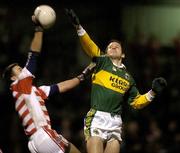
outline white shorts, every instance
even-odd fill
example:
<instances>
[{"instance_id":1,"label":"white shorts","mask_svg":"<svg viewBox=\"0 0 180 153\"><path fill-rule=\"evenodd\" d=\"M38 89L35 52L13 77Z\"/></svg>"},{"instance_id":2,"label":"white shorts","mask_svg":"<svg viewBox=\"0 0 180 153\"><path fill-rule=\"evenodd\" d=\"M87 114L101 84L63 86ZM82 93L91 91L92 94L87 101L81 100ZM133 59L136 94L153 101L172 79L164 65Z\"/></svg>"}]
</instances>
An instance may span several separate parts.
<instances>
[{"instance_id":1,"label":"white shorts","mask_svg":"<svg viewBox=\"0 0 180 153\"><path fill-rule=\"evenodd\" d=\"M66 149L68 149L69 145L68 141L61 135L58 135L54 130L43 128L41 128L33 134L30 138L29 142L28 143L28 147L31 153L65 153Z\"/></svg>"},{"instance_id":2,"label":"white shorts","mask_svg":"<svg viewBox=\"0 0 180 153\"><path fill-rule=\"evenodd\" d=\"M119 140L117 141L122 141L121 137L122 129L122 120L120 115L111 115L110 113L106 112L98 111L94 109L90 109L90 111L88 112L86 117L84 121L84 132L86 140L90 137L92 136L96 136L100 137L104 140L106 141L110 141L114 139Z\"/></svg>"}]
</instances>

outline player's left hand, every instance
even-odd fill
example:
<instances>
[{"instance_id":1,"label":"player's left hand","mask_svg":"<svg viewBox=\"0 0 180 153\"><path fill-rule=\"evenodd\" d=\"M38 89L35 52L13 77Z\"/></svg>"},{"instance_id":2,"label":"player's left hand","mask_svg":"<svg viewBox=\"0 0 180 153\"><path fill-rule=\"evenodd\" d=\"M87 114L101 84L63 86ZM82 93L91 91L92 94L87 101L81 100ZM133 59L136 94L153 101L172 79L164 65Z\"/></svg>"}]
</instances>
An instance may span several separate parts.
<instances>
[{"instance_id":1,"label":"player's left hand","mask_svg":"<svg viewBox=\"0 0 180 153\"><path fill-rule=\"evenodd\" d=\"M155 78L152 82L152 90L155 94L159 94L164 90L167 85L167 81L162 77L158 77L160 78Z\"/></svg>"},{"instance_id":2,"label":"player's left hand","mask_svg":"<svg viewBox=\"0 0 180 153\"><path fill-rule=\"evenodd\" d=\"M83 81L89 77L93 72L96 65L97 64L93 62L89 64L77 78L81 81Z\"/></svg>"}]
</instances>

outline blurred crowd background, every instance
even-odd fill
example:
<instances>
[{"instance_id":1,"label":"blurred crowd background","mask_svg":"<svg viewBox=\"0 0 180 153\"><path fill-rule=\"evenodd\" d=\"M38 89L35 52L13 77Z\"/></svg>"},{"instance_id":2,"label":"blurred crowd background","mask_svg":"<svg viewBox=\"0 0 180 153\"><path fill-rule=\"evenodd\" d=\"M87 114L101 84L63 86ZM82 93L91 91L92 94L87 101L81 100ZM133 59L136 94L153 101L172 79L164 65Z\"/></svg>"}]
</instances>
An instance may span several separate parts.
<instances>
[{"instance_id":1,"label":"blurred crowd background","mask_svg":"<svg viewBox=\"0 0 180 153\"><path fill-rule=\"evenodd\" d=\"M126 58L124 62L130 72L134 77L140 92L142 94L148 91L151 87L151 83L154 78L161 76L167 79L168 85L167 89L159 96L147 107L141 110L133 110L125 104L122 116L124 123L122 136L123 140L121 149L121 153L180 153L180 132L179 127L180 105L180 73L179 69L180 65L180 37L179 33L180 29L179 18L180 3L176 0L132 0L116 1L112 0L107 2L94 0L88 1L56 0L52 1L30 0L23 1L19 0L0 0L0 73L2 74L4 67L13 62L19 62L23 67L27 58L27 54L34 31L34 27L31 21L31 16L36 6L42 4L50 4L55 10L57 15L57 19L55 24L52 28L45 31L42 52L38 64L35 83L38 85L46 84L47 85L56 83L73 77L79 74L91 60L83 53L75 30L68 20L64 13L64 8L73 8L76 13L79 17L82 25L101 49L104 50L109 40L113 38L119 39L125 43L125 48ZM73 143L84 153L85 153L85 145L83 131L83 119L90 107L90 95L91 85L89 79L84 82L74 89L64 94L58 94L48 99L47 106L52 122L52 127ZM17 113L14 108L14 102L6 82L0 78L0 148L5 153L28 153L27 140ZM175 12L175 16L166 16L162 11L163 9L167 12L175 9L178 13ZM153 12L146 12L149 6ZM161 13L162 18L157 18ZM154 13L153 9L156 9L156 13Z\"/></svg>"}]
</instances>

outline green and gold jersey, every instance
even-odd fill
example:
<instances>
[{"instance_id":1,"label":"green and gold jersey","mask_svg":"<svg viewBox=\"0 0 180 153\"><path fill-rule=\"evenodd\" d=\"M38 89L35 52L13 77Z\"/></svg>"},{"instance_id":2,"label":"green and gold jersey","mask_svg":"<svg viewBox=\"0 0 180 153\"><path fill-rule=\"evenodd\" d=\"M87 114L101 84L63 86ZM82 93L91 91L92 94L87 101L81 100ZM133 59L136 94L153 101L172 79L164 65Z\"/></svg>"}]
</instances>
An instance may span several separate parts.
<instances>
[{"instance_id":1,"label":"green and gold jersey","mask_svg":"<svg viewBox=\"0 0 180 153\"><path fill-rule=\"evenodd\" d=\"M101 56L93 58L93 60L96 64L95 72L92 77L92 81L91 102L91 107L96 109L99 110L116 114L121 112L121 105L124 99L125 94L130 91L130 88L135 85L134 80L130 74L127 71L125 67L119 68L115 66L112 62L109 57L104 56ZM133 88L137 90L134 90L133 94L130 95L133 97L129 99L132 99L137 96L138 92L137 88Z\"/></svg>"},{"instance_id":2,"label":"green and gold jersey","mask_svg":"<svg viewBox=\"0 0 180 153\"><path fill-rule=\"evenodd\" d=\"M135 81L132 77L127 71L125 67L123 68L119 68L114 65L109 57L102 55L102 53L98 46L94 43L87 33L85 32L83 35L79 36L81 45L88 56L90 56L96 64L95 72L92 77L92 81L91 102L91 107L98 110L112 113L119 114L121 111L122 107L122 103L126 95L128 97L127 102L135 109L140 109L144 107L150 103L147 98L146 94L141 95L136 87Z\"/></svg>"}]
</instances>

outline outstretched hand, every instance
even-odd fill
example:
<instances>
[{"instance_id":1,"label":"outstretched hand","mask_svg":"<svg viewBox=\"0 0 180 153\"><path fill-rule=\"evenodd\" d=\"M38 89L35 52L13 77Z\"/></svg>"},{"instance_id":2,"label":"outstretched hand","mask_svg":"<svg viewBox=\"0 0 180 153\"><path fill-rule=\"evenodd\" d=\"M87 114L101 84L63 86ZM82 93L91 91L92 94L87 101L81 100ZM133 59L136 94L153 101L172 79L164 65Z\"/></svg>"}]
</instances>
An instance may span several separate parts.
<instances>
[{"instance_id":1,"label":"outstretched hand","mask_svg":"<svg viewBox=\"0 0 180 153\"><path fill-rule=\"evenodd\" d=\"M80 25L80 22L78 17L75 13L73 9L69 9L65 8L65 13L68 17L73 26L76 27Z\"/></svg>"},{"instance_id":2,"label":"outstretched hand","mask_svg":"<svg viewBox=\"0 0 180 153\"><path fill-rule=\"evenodd\" d=\"M35 31L39 32L43 32L44 29L43 28L39 22L36 18L35 15L32 15L31 18L35 26Z\"/></svg>"},{"instance_id":3,"label":"outstretched hand","mask_svg":"<svg viewBox=\"0 0 180 153\"><path fill-rule=\"evenodd\" d=\"M77 78L81 81L83 81L89 77L93 72L96 65L97 64L93 62L89 64Z\"/></svg>"},{"instance_id":4,"label":"outstretched hand","mask_svg":"<svg viewBox=\"0 0 180 153\"><path fill-rule=\"evenodd\" d=\"M159 94L164 90L167 85L167 81L162 77L158 77L160 78L155 78L152 82L152 91L153 91L157 94Z\"/></svg>"}]
</instances>

